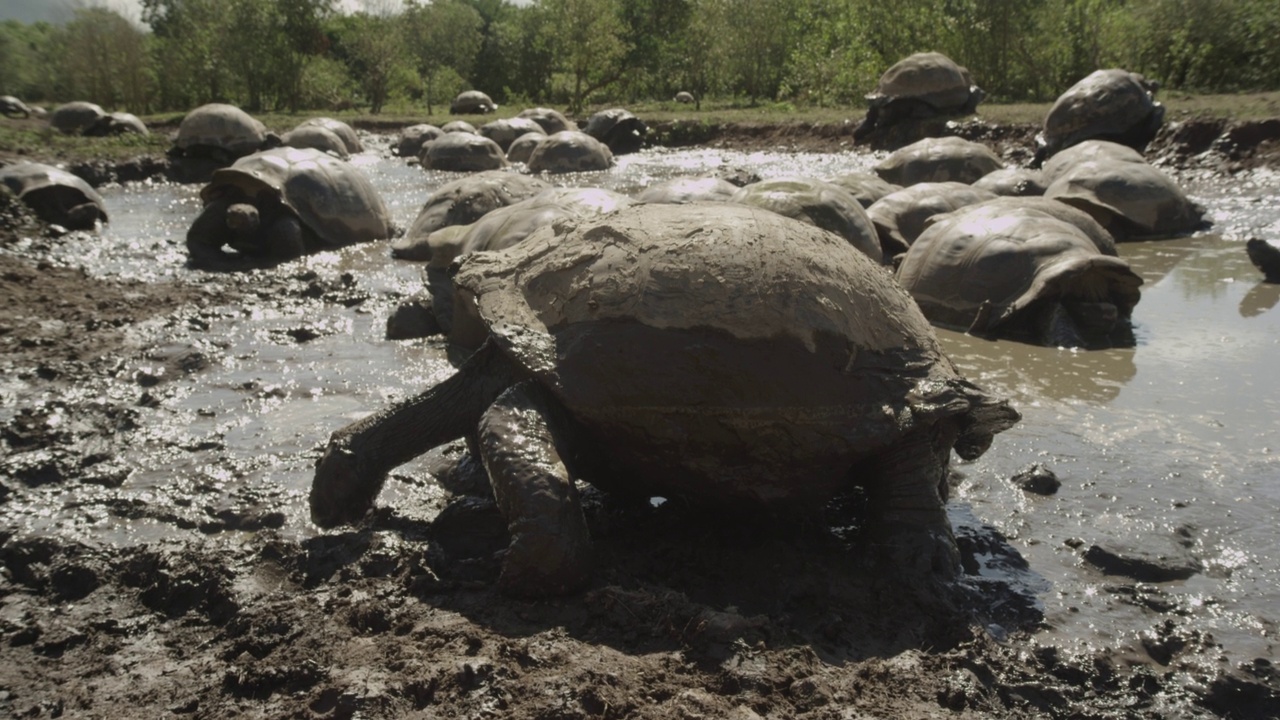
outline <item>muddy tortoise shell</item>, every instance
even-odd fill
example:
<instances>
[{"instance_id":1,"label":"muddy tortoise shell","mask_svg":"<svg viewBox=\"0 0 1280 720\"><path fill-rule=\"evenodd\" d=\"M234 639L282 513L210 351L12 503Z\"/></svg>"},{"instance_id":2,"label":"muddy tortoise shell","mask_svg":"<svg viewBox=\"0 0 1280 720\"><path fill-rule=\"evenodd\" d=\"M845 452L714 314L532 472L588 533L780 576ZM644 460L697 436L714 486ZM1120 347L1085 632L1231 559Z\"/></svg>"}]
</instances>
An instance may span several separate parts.
<instances>
[{"instance_id":1,"label":"muddy tortoise shell","mask_svg":"<svg viewBox=\"0 0 1280 720\"><path fill-rule=\"evenodd\" d=\"M390 215L381 197L366 176L355 166L321 151L309 148L282 147L256 153L237 160L232 166L215 171L211 180L201 191L202 200L207 204L236 188L251 198L261 193L271 194L292 210L304 224L328 247L339 247L355 243L388 238L393 234Z\"/></svg>"},{"instance_id":2,"label":"muddy tortoise shell","mask_svg":"<svg viewBox=\"0 0 1280 720\"><path fill-rule=\"evenodd\" d=\"M1154 99L1150 83L1141 75L1117 68L1095 70L1060 95L1046 115L1039 141L1046 157L1087 139L1125 138L1140 149L1148 143L1163 123L1164 107Z\"/></svg>"},{"instance_id":3,"label":"muddy tortoise shell","mask_svg":"<svg viewBox=\"0 0 1280 720\"><path fill-rule=\"evenodd\" d=\"M533 173L557 174L562 173L599 171L606 170L614 165L614 155L606 144L587 134L579 131L562 131L549 136L534 148L527 162L528 170Z\"/></svg>"},{"instance_id":4,"label":"muddy tortoise shell","mask_svg":"<svg viewBox=\"0 0 1280 720\"><path fill-rule=\"evenodd\" d=\"M256 152L267 143L268 133L264 124L236 106L219 103L210 103L196 108L187 114L180 124L175 140L175 148L185 151L200 147L217 148L233 156L240 157Z\"/></svg>"},{"instance_id":5,"label":"muddy tortoise shell","mask_svg":"<svg viewBox=\"0 0 1280 720\"><path fill-rule=\"evenodd\" d=\"M545 227L504 252L467 254L458 264L455 278L460 300L482 322L493 342L559 399L640 487L628 488L721 505L820 502L846 487L857 461L900 443L908 433L954 418L963 427L954 448L964 457L975 457L989 446L992 434L1011 425L1017 414L962 380L914 302L877 263L836 235L763 209L725 203L641 204L565 227ZM985 412L998 403L1003 412Z\"/></svg>"}]
</instances>

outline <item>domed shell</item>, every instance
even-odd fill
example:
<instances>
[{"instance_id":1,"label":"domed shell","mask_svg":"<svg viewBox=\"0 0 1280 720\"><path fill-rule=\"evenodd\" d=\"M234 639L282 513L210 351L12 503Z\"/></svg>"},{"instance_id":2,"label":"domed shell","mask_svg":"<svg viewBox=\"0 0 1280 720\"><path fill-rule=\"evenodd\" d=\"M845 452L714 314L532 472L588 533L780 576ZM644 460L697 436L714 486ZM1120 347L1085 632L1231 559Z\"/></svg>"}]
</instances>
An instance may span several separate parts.
<instances>
[{"instance_id":1,"label":"domed shell","mask_svg":"<svg viewBox=\"0 0 1280 720\"><path fill-rule=\"evenodd\" d=\"M477 134L477 128L469 122L462 120L453 120L441 126L441 130L445 133L460 132L465 132L473 134Z\"/></svg>"},{"instance_id":2,"label":"domed shell","mask_svg":"<svg viewBox=\"0 0 1280 720\"><path fill-rule=\"evenodd\" d=\"M736 192L732 199L735 203L751 205L802 221L831 232L844 239L856 248L878 261L882 260L883 252L875 229L861 204L843 188L817 179L794 176L787 176L766 180L743 187Z\"/></svg>"},{"instance_id":3,"label":"domed shell","mask_svg":"<svg viewBox=\"0 0 1280 720\"><path fill-rule=\"evenodd\" d=\"M679 91L674 98L675 102L683 104L692 104L695 102L695 98L693 94L687 91Z\"/></svg>"},{"instance_id":4,"label":"domed shell","mask_svg":"<svg viewBox=\"0 0 1280 720\"><path fill-rule=\"evenodd\" d=\"M828 181L845 189L855 196L863 207L867 208L876 201L889 194L902 189L901 185L887 182L873 173L861 172L852 172L828 179Z\"/></svg>"},{"instance_id":5,"label":"domed shell","mask_svg":"<svg viewBox=\"0 0 1280 720\"><path fill-rule=\"evenodd\" d=\"M1140 150L1150 142L1163 122L1164 108L1154 100L1150 83L1140 75L1121 69L1112 68L1095 71L1078 82L1059 97L1047 114L1040 139L1044 157L1048 157L1063 149L1088 139L1113 140Z\"/></svg>"},{"instance_id":6,"label":"domed shell","mask_svg":"<svg viewBox=\"0 0 1280 720\"><path fill-rule=\"evenodd\" d=\"M533 173L550 173L550 174L607 170L615 164L613 154L605 144L585 133L577 131L562 131L548 137L535 147L528 160L528 170Z\"/></svg>"},{"instance_id":7,"label":"domed shell","mask_svg":"<svg viewBox=\"0 0 1280 720\"><path fill-rule=\"evenodd\" d=\"M494 120L480 127L478 134L495 142L505 153L516 138L528 133L544 133L542 126L530 119L520 117Z\"/></svg>"},{"instance_id":8,"label":"domed shell","mask_svg":"<svg viewBox=\"0 0 1280 720\"><path fill-rule=\"evenodd\" d=\"M36 215L46 222L67 226L73 229L92 229L93 224L88 217L82 225L66 214L66 210L86 202L92 203L98 209L95 219L107 223L108 217L102 197L83 179L62 169L41 163L23 161L0 167L0 182L35 211Z\"/></svg>"},{"instance_id":9,"label":"domed shell","mask_svg":"<svg viewBox=\"0 0 1280 720\"><path fill-rule=\"evenodd\" d=\"M925 220L925 228L962 213L972 221L978 221L985 217L994 221L1003 216L1029 210L1044 214L1072 225L1082 232L1103 255L1118 256L1115 238L1089 214L1066 203L1040 196L1000 196L995 198L961 207L951 212L935 215Z\"/></svg>"},{"instance_id":10,"label":"domed shell","mask_svg":"<svg viewBox=\"0 0 1280 720\"><path fill-rule=\"evenodd\" d=\"M535 133L526 133L515 139L507 150L507 158L509 162L516 163L527 163L535 148L544 140L549 136L540 132Z\"/></svg>"},{"instance_id":11,"label":"domed shell","mask_svg":"<svg viewBox=\"0 0 1280 720\"><path fill-rule=\"evenodd\" d=\"M394 154L401 157L417 157L426 143L439 138L444 133L443 129L430 124L423 123L410 126L403 129L397 139L394 150Z\"/></svg>"},{"instance_id":12,"label":"domed shell","mask_svg":"<svg viewBox=\"0 0 1280 720\"><path fill-rule=\"evenodd\" d=\"M307 127L318 126L327 129L341 139L346 149L347 153L352 154L363 152L364 147L355 130L348 123L329 117L314 117L301 122L298 127Z\"/></svg>"},{"instance_id":13,"label":"domed shell","mask_svg":"<svg viewBox=\"0 0 1280 720\"><path fill-rule=\"evenodd\" d=\"M640 150L647 135L648 126L632 113L624 108L612 108L597 112L590 117L583 131L607 145L615 155L627 154Z\"/></svg>"},{"instance_id":14,"label":"domed shell","mask_svg":"<svg viewBox=\"0 0 1280 720\"><path fill-rule=\"evenodd\" d=\"M1042 165L1041 172L1046 189L1075 165L1092 161L1111 161L1147 164L1146 159L1137 150L1114 142L1097 140L1087 140L1060 151Z\"/></svg>"},{"instance_id":15,"label":"domed shell","mask_svg":"<svg viewBox=\"0 0 1280 720\"><path fill-rule=\"evenodd\" d=\"M914 243L898 269L897 278L932 322L977 333L1000 334L1002 327L1013 329L1040 300L1063 298L1112 302L1123 317L1128 317L1140 296L1141 279L1122 259L1100 253L1092 240L1075 226L1032 207L1006 209L998 215L968 207L960 210L929 226Z\"/></svg>"},{"instance_id":16,"label":"domed shell","mask_svg":"<svg viewBox=\"0 0 1280 720\"><path fill-rule=\"evenodd\" d=\"M394 257L411 260L429 260L431 256L428 239L431 233L443 227L473 223L489 212L537 195L551 186L543 180L509 171L498 170L482 172L446 183L429 196L410 227L403 236L392 242L392 253Z\"/></svg>"},{"instance_id":17,"label":"domed shell","mask_svg":"<svg viewBox=\"0 0 1280 720\"><path fill-rule=\"evenodd\" d=\"M492 140L481 136L462 132L446 133L437 139L425 144L419 158L423 168L428 169L461 172L473 172L505 168L508 164L505 154L499 145Z\"/></svg>"},{"instance_id":18,"label":"domed shell","mask_svg":"<svg viewBox=\"0 0 1280 720\"><path fill-rule=\"evenodd\" d=\"M350 156L346 145L341 138L328 128L317 125L304 126L300 125L281 136L281 142L286 146L296 148L309 148L327 152L341 159L346 159Z\"/></svg>"},{"instance_id":19,"label":"domed shell","mask_svg":"<svg viewBox=\"0 0 1280 720\"><path fill-rule=\"evenodd\" d=\"M1187 198L1182 189L1164 172L1146 163L1101 160L1076 164L1059 177L1047 190L1045 196L1074 206L1090 214L1120 241L1132 238L1171 236L1185 234L1200 228L1204 223L1204 209Z\"/></svg>"},{"instance_id":20,"label":"domed shell","mask_svg":"<svg viewBox=\"0 0 1280 720\"><path fill-rule=\"evenodd\" d=\"M450 114L487 114L495 111L497 106L488 95L480 91L472 90L459 93L452 102L450 108Z\"/></svg>"},{"instance_id":21,"label":"domed shell","mask_svg":"<svg viewBox=\"0 0 1280 720\"><path fill-rule=\"evenodd\" d=\"M577 125L557 110L543 107L523 109L516 117L532 120L537 123L544 134L551 135L557 132L569 130L575 131L579 129Z\"/></svg>"},{"instance_id":22,"label":"domed shell","mask_svg":"<svg viewBox=\"0 0 1280 720\"><path fill-rule=\"evenodd\" d=\"M881 76L876 91L866 97L872 105L882 105L894 99L917 99L940 111L948 111L963 107L970 102L972 81L968 71L943 54L934 52L915 53L893 65Z\"/></svg>"},{"instance_id":23,"label":"domed shell","mask_svg":"<svg viewBox=\"0 0 1280 720\"><path fill-rule=\"evenodd\" d=\"M187 114L180 124L175 141L175 147L179 150L189 152L202 148L214 148L235 157L245 156L261 149L267 141L268 135L265 125L239 108L228 104L212 103L198 107Z\"/></svg>"},{"instance_id":24,"label":"domed shell","mask_svg":"<svg viewBox=\"0 0 1280 720\"><path fill-rule=\"evenodd\" d=\"M221 196L230 187L238 188L251 197L264 193L274 193L327 246L336 247L390 237L392 233L391 219L386 207L373 185L355 166L318 150L282 147L257 153L240 159L230 167L215 171L211 182L202 189L201 196L206 204Z\"/></svg>"},{"instance_id":25,"label":"domed shell","mask_svg":"<svg viewBox=\"0 0 1280 720\"><path fill-rule=\"evenodd\" d=\"M767 211L735 205L694 203L685 205L639 205L560 229L543 228L509 251L466 255L455 277L461 300L484 322L494 340L564 403L613 457L670 490L718 503L824 499L847 482L850 462L897 444L907 433L947 417L970 417L983 401L956 391L962 382L916 306L881 267L834 235ZM723 452L729 442L742 454ZM987 442L995 428L982 427Z\"/></svg>"},{"instance_id":26,"label":"domed shell","mask_svg":"<svg viewBox=\"0 0 1280 720\"><path fill-rule=\"evenodd\" d=\"M0 95L0 113L7 117L15 118L20 117L25 118L30 117L33 113L33 109L16 96L8 95Z\"/></svg>"},{"instance_id":27,"label":"domed shell","mask_svg":"<svg viewBox=\"0 0 1280 720\"><path fill-rule=\"evenodd\" d=\"M49 116L49 121L52 127L66 134L80 134L91 128L106 116L105 111L97 104L81 101L77 101L58 105Z\"/></svg>"},{"instance_id":28,"label":"domed shell","mask_svg":"<svg viewBox=\"0 0 1280 720\"><path fill-rule=\"evenodd\" d=\"M1016 167L1007 167L989 173L972 183L973 187L992 192L1000 196L1009 196L1022 197L1043 195L1047 186L1044 181L1043 173L1038 170Z\"/></svg>"},{"instance_id":29,"label":"domed shell","mask_svg":"<svg viewBox=\"0 0 1280 720\"><path fill-rule=\"evenodd\" d=\"M693 202L730 202L740 188L719 177L677 177L651 185L636 195L636 200L640 202L678 204Z\"/></svg>"},{"instance_id":30,"label":"domed shell","mask_svg":"<svg viewBox=\"0 0 1280 720\"><path fill-rule=\"evenodd\" d=\"M888 182L906 187L921 182L954 182L971 183L992 172L1004 167L1004 162L985 145L957 137L923 138L896 151L874 168L875 173Z\"/></svg>"},{"instance_id":31,"label":"domed shell","mask_svg":"<svg viewBox=\"0 0 1280 720\"><path fill-rule=\"evenodd\" d=\"M950 212L960 208L996 198L994 194L963 183L954 182L930 183L916 184L889 194L872 204L867 210L867 214L876 230L879 241L886 258L892 258L907 251L926 226L927 221L934 216Z\"/></svg>"}]
</instances>

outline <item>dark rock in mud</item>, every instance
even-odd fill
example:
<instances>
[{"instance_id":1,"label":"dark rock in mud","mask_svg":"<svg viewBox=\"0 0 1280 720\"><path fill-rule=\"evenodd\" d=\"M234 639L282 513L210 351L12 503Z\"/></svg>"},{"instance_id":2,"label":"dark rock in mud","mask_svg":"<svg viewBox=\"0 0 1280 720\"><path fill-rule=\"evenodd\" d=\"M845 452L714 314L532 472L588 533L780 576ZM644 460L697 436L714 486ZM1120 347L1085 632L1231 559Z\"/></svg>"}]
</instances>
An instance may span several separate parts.
<instances>
[{"instance_id":1,"label":"dark rock in mud","mask_svg":"<svg viewBox=\"0 0 1280 720\"><path fill-rule=\"evenodd\" d=\"M1223 674L1213 680L1204 696L1198 699L1198 704L1226 718L1238 718L1242 720L1260 720L1280 717L1280 674L1271 662L1261 657L1241 666L1236 674Z\"/></svg>"},{"instance_id":2,"label":"dark rock in mud","mask_svg":"<svg viewBox=\"0 0 1280 720\"><path fill-rule=\"evenodd\" d=\"M1024 491L1040 495L1053 495L1059 490L1061 483L1054 472L1040 463L1035 463L1024 468L1011 478L1011 482Z\"/></svg>"},{"instance_id":3,"label":"dark rock in mud","mask_svg":"<svg viewBox=\"0 0 1280 720\"><path fill-rule=\"evenodd\" d=\"M1169 554L1153 555L1143 550L1094 544L1083 553L1083 559L1106 574L1123 576L1138 582L1160 583L1187 579L1201 571L1200 562L1185 553L1171 548Z\"/></svg>"}]
</instances>

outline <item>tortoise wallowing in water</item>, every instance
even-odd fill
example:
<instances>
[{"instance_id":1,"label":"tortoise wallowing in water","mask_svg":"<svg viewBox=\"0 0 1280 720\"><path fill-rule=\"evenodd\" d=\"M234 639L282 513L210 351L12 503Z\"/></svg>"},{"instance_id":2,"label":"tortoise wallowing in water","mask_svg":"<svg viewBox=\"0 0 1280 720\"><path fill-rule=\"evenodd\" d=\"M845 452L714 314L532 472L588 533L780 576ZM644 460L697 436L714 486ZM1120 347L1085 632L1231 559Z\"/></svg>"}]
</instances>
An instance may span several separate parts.
<instances>
[{"instance_id":1,"label":"tortoise wallowing in water","mask_svg":"<svg viewBox=\"0 0 1280 720\"><path fill-rule=\"evenodd\" d=\"M1139 74L1115 68L1097 70L1076 83L1057 99L1045 118L1042 132L1036 137L1038 149L1032 165L1037 167L1045 160L1061 150L1090 139L1112 141L1142 152L1159 131L1164 119L1164 107L1153 99L1158 86Z\"/></svg>"},{"instance_id":2,"label":"tortoise wallowing in water","mask_svg":"<svg viewBox=\"0 0 1280 720\"><path fill-rule=\"evenodd\" d=\"M388 237L393 233L389 213L370 181L354 166L316 149L281 147L247 156L228 168L216 171L210 183L200 190L205 206L188 231L186 242L192 266L221 268L255 264L274 264L310 253ZM236 256L223 251L226 245L238 252Z\"/></svg>"},{"instance_id":3,"label":"tortoise wallowing in water","mask_svg":"<svg viewBox=\"0 0 1280 720\"><path fill-rule=\"evenodd\" d=\"M926 52L913 54L893 65L882 75L875 92L866 96L868 103L868 111L863 121L854 131L855 142L865 140L878 131L882 132L905 120L972 114L986 94L974 84L969 71L941 53Z\"/></svg>"},{"instance_id":4,"label":"tortoise wallowing in water","mask_svg":"<svg viewBox=\"0 0 1280 720\"><path fill-rule=\"evenodd\" d=\"M866 486L871 512L870 532L897 574L950 578L959 572L958 553L944 507L944 482L951 450L974 459L1020 417L1015 410L961 378L916 306L883 268L835 234L761 209L723 203L682 205L637 205L565 228L544 228L505 252L468 254L455 275L459 298L488 329L488 339L450 379L334 433L316 472L310 495L311 519L323 528L357 521L371 508L391 468L448 441L472 434L511 536L498 586L507 593L532 596L565 593L587 582L591 543L573 480L583 479L606 491L634 497L660 496L720 507L815 507L854 485Z\"/></svg>"},{"instance_id":5,"label":"tortoise wallowing in water","mask_svg":"<svg viewBox=\"0 0 1280 720\"><path fill-rule=\"evenodd\" d=\"M108 218L102 197L83 179L71 173L49 165L31 162L19 162L0 168L0 184L7 186L10 191L32 209L42 221L75 230L93 230L98 221L106 222Z\"/></svg>"}]
</instances>

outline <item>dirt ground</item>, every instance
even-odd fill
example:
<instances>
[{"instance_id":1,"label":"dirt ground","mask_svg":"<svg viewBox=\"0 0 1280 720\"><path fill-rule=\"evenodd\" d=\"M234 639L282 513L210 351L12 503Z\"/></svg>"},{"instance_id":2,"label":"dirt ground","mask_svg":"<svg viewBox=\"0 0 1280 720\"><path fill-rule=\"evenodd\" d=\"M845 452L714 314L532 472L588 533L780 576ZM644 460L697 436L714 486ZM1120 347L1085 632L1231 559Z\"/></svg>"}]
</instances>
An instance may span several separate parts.
<instances>
[{"instance_id":1,"label":"dirt ground","mask_svg":"<svg viewBox=\"0 0 1280 720\"><path fill-rule=\"evenodd\" d=\"M9 196L0 194L0 245L10 249L29 237L23 253L0 251L0 372L37 390L0 389L6 420L0 432L0 717L537 718L1128 718L1280 716L1280 678L1266 660L1226 670L1214 664L1212 639L1169 632L1144 638L1142 654L1058 648L1036 633L1043 623L1034 598L976 574L946 590L912 588L873 573L857 532L835 531L819 519L802 523L710 517L672 503L656 508L621 508L588 493L588 518L600 557L597 575L588 590L556 601L508 600L491 589L504 530L489 502L461 498L430 521L380 509L358 528L292 540L281 505L301 498L265 496L216 510L195 486L189 508L164 512L123 501L112 492L128 480L117 462L141 432L138 408L159 402L167 385L208 366L201 342L208 307L268 308L304 293L327 302L351 302L349 287L329 286L294 268L155 285L98 278L40 259L39 246L64 242ZM115 545L53 537L30 529L39 519L10 510L36 494L52 498L64 486L91 494L117 518L139 517L199 531L199 541ZM1231 171L1280 159L1280 120L1239 126L1216 122L1167 130L1150 153L1165 162ZM725 147L830 150L846 147L852 127L719 128L696 141ZM988 528L959 532L966 564L1023 562L998 533ZM1031 130L968 123L959 134L989 142L1008 158L1029 158ZM163 166L156 158L112 166L86 158L76 167L98 181ZM1167 609L1145 585L1121 581L1115 591L1158 618ZM454 488L476 483L476 466L461 455L435 479ZM856 511L837 503L830 518L856 517ZM143 359L167 372L139 373Z\"/></svg>"}]
</instances>

